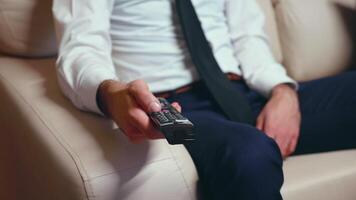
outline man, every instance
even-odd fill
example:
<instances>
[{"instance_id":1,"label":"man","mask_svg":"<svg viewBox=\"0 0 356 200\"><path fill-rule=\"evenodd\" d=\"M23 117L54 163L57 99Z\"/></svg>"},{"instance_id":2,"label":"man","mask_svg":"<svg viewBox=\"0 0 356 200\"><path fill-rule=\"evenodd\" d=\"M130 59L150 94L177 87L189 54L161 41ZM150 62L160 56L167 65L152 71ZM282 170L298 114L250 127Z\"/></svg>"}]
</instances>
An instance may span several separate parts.
<instances>
[{"instance_id":1,"label":"man","mask_svg":"<svg viewBox=\"0 0 356 200\"><path fill-rule=\"evenodd\" d=\"M179 110L195 124L197 139L186 146L196 165L205 192L213 199L281 199L280 191L283 181L282 158L294 154L318 152L356 147L354 123L356 119L356 73L349 73L329 78L298 84L288 76L282 66L274 60L263 30L264 17L255 0L191 0L198 15L202 27L219 67L231 81L233 89L246 98L257 124L247 124L234 121L227 116L205 82L201 81L202 76L196 65L186 36L183 32L181 15L189 9L177 12L176 3L180 1L166 0L54 0L54 14L60 42L60 48L57 68L60 85L63 91L79 109L104 114L112 118L132 142L138 143L144 140L162 138L162 134L154 128L147 114L161 109L155 96L165 96Z\"/></svg>"}]
</instances>

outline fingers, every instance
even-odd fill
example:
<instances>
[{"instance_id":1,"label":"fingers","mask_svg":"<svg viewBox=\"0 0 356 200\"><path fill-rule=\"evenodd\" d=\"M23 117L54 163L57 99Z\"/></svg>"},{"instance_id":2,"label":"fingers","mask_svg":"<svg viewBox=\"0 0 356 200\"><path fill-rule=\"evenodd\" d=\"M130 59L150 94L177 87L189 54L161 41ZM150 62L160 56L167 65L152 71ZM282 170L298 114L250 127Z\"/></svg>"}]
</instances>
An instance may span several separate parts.
<instances>
[{"instance_id":1,"label":"fingers","mask_svg":"<svg viewBox=\"0 0 356 200\"><path fill-rule=\"evenodd\" d=\"M286 141L286 139L274 134L274 133L264 131L265 134L275 141L278 146L283 158L285 158L289 155L288 151L289 143L287 139Z\"/></svg>"},{"instance_id":2,"label":"fingers","mask_svg":"<svg viewBox=\"0 0 356 200\"><path fill-rule=\"evenodd\" d=\"M163 138L163 135L157 130L153 126L147 113L152 112L157 112L161 110L161 106L155 96L150 92L148 87L146 83L142 80L137 80L129 83L129 93L134 97L135 101L139 106L135 108L130 109L128 115L131 126L135 126L138 131L145 137L149 139L156 139Z\"/></svg>"},{"instance_id":3,"label":"fingers","mask_svg":"<svg viewBox=\"0 0 356 200\"><path fill-rule=\"evenodd\" d=\"M281 153L284 159L285 158L289 155L288 146L289 148L289 141L284 138L278 137L274 140L277 142L277 143L280 149Z\"/></svg>"},{"instance_id":4,"label":"fingers","mask_svg":"<svg viewBox=\"0 0 356 200\"><path fill-rule=\"evenodd\" d=\"M146 136L133 126L129 126L127 127L122 129L123 133L128 137L131 142L135 144L139 144L146 140Z\"/></svg>"},{"instance_id":5,"label":"fingers","mask_svg":"<svg viewBox=\"0 0 356 200\"><path fill-rule=\"evenodd\" d=\"M140 143L148 139L154 139L163 138L163 135L157 130L153 126L147 113L152 112L161 111L161 106L158 101L149 90L147 85L143 80L138 80L128 84L118 83L111 86L112 87L105 99L105 104L107 107L111 117L119 126L127 137L134 143Z\"/></svg>"},{"instance_id":6,"label":"fingers","mask_svg":"<svg viewBox=\"0 0 356 200\"><path fill-rule=\"evenodd\" d=\"M171 104L178 112L182 112L182 109L178 102L174 102Z\"/></svg>"},{"instance_id":7,"label":"fingers","mask_svg":"<svg viewBox=\"0 0 356 200\"><path fill-rule=\"evenodd\" d=\"M282 133L284 134L277 136L272 136L278 145L284 158L288 157L289 156L295 152L298 141L298 138L294 136L296 134L285 132Z\"/></svg>"},{"instance_id":8,"label":"fingers","mask_svg":"<svg viewBox=\"0 0 356 200\"><path fill-rule=\"evenodd\" d=\"M164 137L161 133L157 131L152 127L146 128L148 127L139 126L131 124L124 128L122 128L123 133L127 136L132 143L139 144L147 140L148 139L159 139Z\"/></svg>"},{"instance_id":9,"label":"fingers","mask_svg":"<svg viewBox=\"0 0 356 200\"><path fill-rule=\"evenodd\" d=\"M114 96L115 97L112 101L114 105L111 110L115 110L113 117L114 119L122 129L126 136L134 143L139 143L148 139L157 139L164 138L164 136L159 130L154 127L152 122L147 113L154 112L159 112L161 109L161 105L158 100L149 90L148 85L144 81L140 80L136 80L128 84L121 92ZM181 113L181 108L179 104L175 102L171 105Z\"/></svg>"},{"instance_id":10,"label":"fingers","mask_svg":"<svg viewBox=\"0 0 356 200\"><path fill-rule=\"evenodd\" d=\"M136 109L131 109L129 112L129 119L131 126L135 126L146 138L151 139L158 139L163 138L163 136L152 124L150 119L146 113L142 110L138 108L134 108Z\"/></svg>"},{"instance_id":11,"label":"fingers","mask_svg":"<svg viewBox=\"0 0 356 200\"><path fill-rule=\"evenodd\" d=\"M153 126L150 119L146 113L142 110L138 108L134 109L131 109L129 113L129 120L131 123L131 127L135 127L136 130L132 132L128 131L126 131L126 133L130 138L132 141L146 139L159 139L164 138L164 135ZM179 104L175 102L171 105L173 106L180 112L181 112L181 108Z\"/></svg>"},{"instance_id":12,"label":"fingers","mask_svg":"<svg viewBox=\"0 0 356 200\"><path fill-rule=\"evenodd\" d=\"M293 136L295 135L293 131L289 129L277 128L279 127L266 126L263 130L268 136L275 140L280 150L283 157L284 158L288 157L290 155L294 152L294 148L292 152L291 150L292 150L291 144L295 142L296 142L296 138Z\"/></svg>"},{"instance_id":13,"label":"fingers","mask_svg":"<svg viewBox=\"0 0 356 200\"><path fill-rule=\"evenodd\" d=\"M150 92L147 84L142 80L137 80L130 83L129 84L129 92L135 99L137 103L141 106L143 110L149 113L150 112L157 112L161 110L161 106L159 102L155 96Z\"/></svg>"},{"instance_id":14,"label":"fingers","mask_svg":"<svg viewBox=\"0 0 356 200\"><path fill-rule=\"evenodd\" d=\"M293 137L289 145L288 152L289 155L293 154L295 152L298 142L299 137L298 139L298 137L294 137L294 139Z\"/></svg>"},{"instance_id":15,"label":"fingers","mask_svg":"<svg viewBox=\"0 0 356 200\"><path fill-rule=\"evenodd\" d=\"M263 113L261 113L261 115L257 118L256 127L258 130L263 131L264 129L264 121L265 121Z\"/></svg>"}]
</instances>

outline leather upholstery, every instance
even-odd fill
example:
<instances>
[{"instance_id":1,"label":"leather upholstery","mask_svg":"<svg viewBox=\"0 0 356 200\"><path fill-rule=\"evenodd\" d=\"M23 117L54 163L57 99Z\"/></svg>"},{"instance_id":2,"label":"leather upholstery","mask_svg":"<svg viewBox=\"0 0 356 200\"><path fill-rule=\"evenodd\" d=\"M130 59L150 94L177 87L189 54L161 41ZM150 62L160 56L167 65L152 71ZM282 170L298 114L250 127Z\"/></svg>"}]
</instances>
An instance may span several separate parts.
<instances>
[{"instance_id":1,"label":"leather upholstery","mask_svg":"<svg viewBox=\"0 0 356 200\"><path fill-rule=\"evenodd\" d=\"M125 200L150 199L196 199L197 176L193 163L185 149L181 146L169 146L165 140L153 141L140 145L131 145L109 120L77 110L61 93L57 85L53 59L40 59L30 60L14 58L0 58L0 92L5 98L0 98L0 121L7 125L3 137L10 141L8 149L16 166L16 170L8 168L5 174L15 182L18 199L26 199L30 197L34 199L91 199L106 200L121 199ZM294 157L287 160L284 167L286 181L282 192L286 200L319 199L321 194L325 200L332 199L340 195L339 199L352 200L356 193L353 188L356 183L356 150Z\"/></svg>"},{"instance_id":2,"label":"leather upholstery","mask_svg":"<svg viewBox=\"0 0 356 200\"><path fill-rule=\"evenodd\" d=\"M285 200L352 200L356 199L356 193L355 189L356 179L356 150L351 150L349 151L344 151L318 154L314 154L292 157L286 161L284 165L285 179L285 183L282 192Z\"/></svg>"},{"instance_id":3,"label":"leather upholstery","mask_svg":"<svg viewBox=\"0 0 356 200\"><path fill-rule=\"evenodd\" d=\"M51 10L52 0L0 0L0 52L12 55L31 57L41 57L52 56L56 54L57 50Z\"/></svg>"},{"instance_id":4,"label":"leather upholstery","mask_svg":"<svg viewBox=\"0 0 356 200\"><path fill-rule=\"evenodd\" d=\"M0 28L0 52L15 55L29 57L44 57L54 55L57 50L55 38L55 33L52 20L51 10L52 0L0 0ZM281 62L281 51L273 9L270 1L262 0L258 0L266 14L266 23L267 21L266 29L271 40L271 45L277 60Z\"/></svg>"},{"instance_id":5,"label":"leather upholstery","mask_svg":"<svg viewBox=\"0 0 356 200\"><path fill-rule=\"evenodd\" d=\"M197 174L192 161L183 146L170 146L163 140L151 141L141 145L131 145L115 126L109 120L77 110L61 93L56 82L54 58L42 59L28 59L0 56L0 118L2 138L0 145L0 199L83 199L100 200L175 199L180 200L197 199ZM276 58L286 64L290 73L299 79L308 79L338 72L346 68L350 46L346 41L350 41L340 25L338 16L328 5L335 0L273 0L274 8L269 0L259 0L267 16L267 28ZM282 192L286 200L352 200L356 199L356 150L307 155L289 158L284 164L285 182ZM50 0L0 0L0 52L15 55L44 57L55 53L54 39L49 10ZM330 44L318 41L314 44L322 47L314 47L307 35L325 27L323 37L334 41L333 52L341 57L335 57L327 52ZM320 13L315 13L321 20L313 19L314 15L308 15L307 19L301 14L303 9L307 13L320 8ZM36 18L36 26L31 28L29 24L31 17ZM341 0L352 7L354 0ZM312 52L305 55L304 48L313 48ZM328 60L327 65L323 65L321 58ZM296 61L302 54L306 60ZM321 56L319 52L332 57ZM33 9L40 4L41 9ZM315 69L309 66L315 63ZM290 51L291 47L298 49Z\"/></svg>"},{"instance_id":6,"label":"leather upholstery","mask_svg":"<svg viewBox=\"0 0 356 200\"><path fill-rule=\"evenodd\" d=\"M283 62L291 76L300 81L304 81L323 77L337 74L349 68L352 64L353 59L355 59L355 49L354 45L356 40L356 0L280 0L276 5L276 12L284 59Z\"/></svg>"},{"instance_id":7,"label":"leather upholstery","mask_svg":"<svg viewBox=\"0 0 356 200\"><path fill-rule=\"evenodd\" d=\"M275 57L278 62L282 62L282 54L281 47L278 30L277 31L277 26L275 18L275 13L273 9L273 6L272 1L266 0L257 0L261 8L265 14L266 19L265 22L265 29L268 36L269 37L270 45L273 51L273 53Z\"/></svg>"},{"instance_id":8,"label":"leather upholstery","mask_svg":"<svg viewBox=\"0 0 356 200\"><path fill-rule=\"evenodd\" d=\"M89 197L95 199L140 199L144 197L148 199L191 199L192 191L195 191L196 173L191 160L185 149L181 146L171 146L164 140L154 141L139 145L131 144L118 130L113 128L111 121L106 119L79 111L63 96L57 85L54 63L54 59L26 60L22 59L2 58L0 62L0 94L6 94L6 98L1 100L0 120L13 125L5 134L16 142L16 158L19 162L18 169L14 173L23 175L14 177L18 187L17 194L19 199L27 199L26 197L33 199L85 199Z\"/></svg>"}]
</instances>

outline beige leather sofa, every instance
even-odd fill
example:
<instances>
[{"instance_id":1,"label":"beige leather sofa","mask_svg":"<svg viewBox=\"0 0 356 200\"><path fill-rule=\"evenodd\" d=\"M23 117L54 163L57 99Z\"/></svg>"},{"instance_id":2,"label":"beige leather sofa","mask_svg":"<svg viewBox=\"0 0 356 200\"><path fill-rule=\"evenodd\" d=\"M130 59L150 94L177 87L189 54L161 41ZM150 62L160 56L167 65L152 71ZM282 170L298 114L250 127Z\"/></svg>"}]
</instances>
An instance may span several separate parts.
<instances>
[{"instance_id":1,"label":"beige leather sofa","mask_svg":"<svg viewBox=\"0 0 356 200\"><path fill-rule=\"evenodd\" d=\"M169 146L165 140L151 141L141 145L130 144L108 119L79 111L62 95L56 83L55 62L56 45L50 9L51 0L0 0L0 51L3 55L0 58L0 199L69 200L73 199L112 200L139 200L143 199L178 200L197 199L197 176L193 163L183 146ZM356 21L355 16L356 0L277 0L272 2L268 0L259 0L267 16L267 29L271 39L271 45L278 60L284 63L291 75L298 80L308 80L338 73L351 67L355 51L355 28ZM293 157L285 161L285 183L282 192L286 200L356 200L356 150L344 151Z\"/></svg>"}]
</instances>

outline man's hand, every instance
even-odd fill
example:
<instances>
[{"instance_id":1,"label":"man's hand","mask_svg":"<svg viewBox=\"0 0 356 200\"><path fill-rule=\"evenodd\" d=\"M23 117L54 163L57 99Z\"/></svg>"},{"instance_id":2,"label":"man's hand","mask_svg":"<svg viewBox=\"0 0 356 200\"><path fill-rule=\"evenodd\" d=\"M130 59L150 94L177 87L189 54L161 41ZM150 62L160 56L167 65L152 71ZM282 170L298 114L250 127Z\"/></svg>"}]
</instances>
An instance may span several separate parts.
<instances>
[{"instance_id":1,"label":"man's hand","mask_svg":"<svg viewBox=\"0 0 356 200\"><path fill-rule=\"evenodd\" d=\"M99 87L99 97L101 99L107 115L109 115L118 125L132 142L139 143L147 139L154 139L165 138L153 125L147 113L152 112L157 112L161 110L160 102L156 98L150 91L146 83L140 79L127 84L116 81L108 80L110 81L104 81ZM171 104L178 110L181 110L180 106L176 103Z\"/></svg>"},{"instance_id":2,"label":"man's hand","mask_svg":"<svg viewBox=\"0 0 356 200\"><path fill-rule=\"evenodd\" d=\"M265 133L276 141L279 147L284 158L285 158L295 152L300 132L301 116L300 111L298 97L296 92L286 84L282 84L275 87L272 93L272 97L266 105L260 114L257 120L257 128Z\"/></svg>"}]
</instances>

